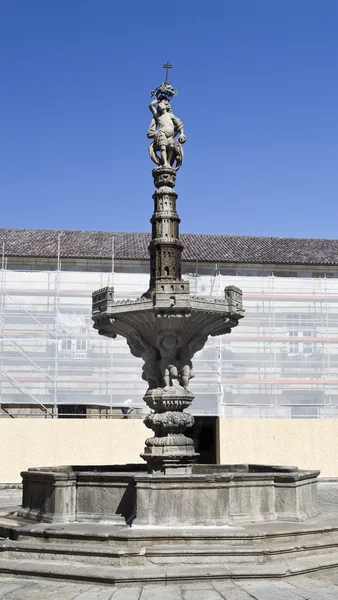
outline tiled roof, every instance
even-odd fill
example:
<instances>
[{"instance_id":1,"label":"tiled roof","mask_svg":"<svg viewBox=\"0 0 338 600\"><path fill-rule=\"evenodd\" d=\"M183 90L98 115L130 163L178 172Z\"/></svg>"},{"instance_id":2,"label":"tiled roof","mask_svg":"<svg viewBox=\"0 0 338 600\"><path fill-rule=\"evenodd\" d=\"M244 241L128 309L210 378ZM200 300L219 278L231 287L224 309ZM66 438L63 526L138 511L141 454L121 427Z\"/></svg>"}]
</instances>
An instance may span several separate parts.
<instances>
[{"instance_id":1,"label":"tiled roof","mask_svg":"<svg viewBox=\"0 0 338 600\"><path fill-rule=\"evenodd\" d=\"M189 261L212 262L262 263L329 265L338 265L338 240L329 239L285 238L196 234L183 234L181 237L184 245L183 260ZM124 259L145 260L149 259L148 248L151 234L141 233L124 233L80 231L34 230L24 229L0 229L0 253L4 245L5 256L57 258L58 252L58 240L60 240L60 254L62 258L107 259L111 258L113 245L115 259Z\"/></svg>"}]
</instances>

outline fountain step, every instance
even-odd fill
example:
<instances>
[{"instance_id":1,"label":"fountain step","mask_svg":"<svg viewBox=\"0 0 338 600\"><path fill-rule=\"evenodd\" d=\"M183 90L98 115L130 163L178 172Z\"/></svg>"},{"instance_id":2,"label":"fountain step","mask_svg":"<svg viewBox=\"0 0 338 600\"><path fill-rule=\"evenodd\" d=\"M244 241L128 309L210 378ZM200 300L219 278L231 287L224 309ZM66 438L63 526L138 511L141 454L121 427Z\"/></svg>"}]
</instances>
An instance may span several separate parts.
<instances>
[{"instance_id":1,"label":"fountain step","mask_svg":"<svg viewBox=\"0 0 338 600\"><path fill-rule=\"evenodd\" d=\"M182 564L209 565L263 564L284 561L294 560L328 554L329 552L338 553L338 539L332 540L323 534L317 536L316 540L308 540L301 543L272 543L268 545L236 546L229 546L225 544L176 544L126 547L97 544L93 545L80 545L64 543L54 543L50 541L36 541L0 540L0 557L20 561L27 559L34 560L72 562L101 565L116 567L167 565Z\"/></svg>"},{"instance_id":2,"label":"fountain step","mask_svg":"<svg viewBox=\"0 0 338 600\"><path fill-rule=\"evenodd\" d=\"M240 579L273 578L281 578L338 567L338 551L327 554L291 560L282 563L250 564L245 563L233 565L229 564L215 565L184 565L180 563L173 565L163 565L123 567L114 567L106 565L91 565L74 562L66 562L39 560L21 560L0 558L0 574L15 577L35 577L73 581L83 581L109 584L120 587L160 583L186 583L206 580L211 578L215 580Z\"/></svg>"},{"instance_id":3,"label":"fountain step","mask_svg":"<svg viewBox=\"0 0 338 600\"><path fill-rule=\"evenodd\" d=\"M7 526L5 518L0 525L0 537L26 542L38 542L58 544L89 546L126 548L177 545L183 545L187 547L199 545L220 545L231 548L235 546L247 547L252 545L259 548L276 544L307 544L311 542L317 542L319 536L325 535L326 542L334 543L338 541L338 530L337 519L333 516L324 516L305 523L287 523L275 522L251 524L241 527L229 527L179 528L123 527L106 523L72 523L56 525L24 523L11 519Z\"/></svg>"}]
</instances>

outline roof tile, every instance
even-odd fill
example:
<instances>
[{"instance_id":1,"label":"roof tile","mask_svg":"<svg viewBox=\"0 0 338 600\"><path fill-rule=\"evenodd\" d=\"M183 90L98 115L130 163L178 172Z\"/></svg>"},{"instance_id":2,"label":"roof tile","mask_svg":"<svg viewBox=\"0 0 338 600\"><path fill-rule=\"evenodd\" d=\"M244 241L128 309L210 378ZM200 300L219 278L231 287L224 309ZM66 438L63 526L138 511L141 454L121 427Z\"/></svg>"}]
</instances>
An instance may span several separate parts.
<instances>
[{"instance_id":1,"label":"roof tile","mask_svg":"<svg viewBox=\"0 0 338 600\"><path fill-rule=\"evenodd\" d=\"M293 264L338 265L338 240L328 239L286 238L192 234L184 234L181 236L184 246L183 259L187 261L216 262ZM6 256L51 258L58 256L58 243L60 243L60 258L105 259L111 258L113 246L115 259L145 260L149 259L148 248L151 234L137 233L54 230L0 229L0 252L3 245Z\"/></svg>"}]
</instances>

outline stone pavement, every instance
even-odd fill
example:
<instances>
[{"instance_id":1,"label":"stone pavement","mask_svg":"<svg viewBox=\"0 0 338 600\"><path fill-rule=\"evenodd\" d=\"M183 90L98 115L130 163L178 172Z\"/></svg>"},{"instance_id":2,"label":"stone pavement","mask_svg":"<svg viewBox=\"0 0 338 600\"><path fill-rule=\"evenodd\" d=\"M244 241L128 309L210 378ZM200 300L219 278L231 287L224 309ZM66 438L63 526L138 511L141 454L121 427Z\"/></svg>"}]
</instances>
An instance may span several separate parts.
<instances>
[{"instance_id":1,"label":"stone pavement","mask_svg":"<svg viewBox=\"0 0 338 600\"><path fill-rule=\"evenodd\" d=\"M205 583L192 583L179 585L134 587L117 589L113 587L64 582L9 578L0 577L0 599L5 600L164 600L299 600L303 599L314 600L338 600L338 571L337 574L328 576L331 581L323 581L314 577L299 577L283 581L270 581L264 580L225 582L212 581Z\"/></svg>"},{"instance_id":2,"label":"stone pavement","mask_svg":"<svg viewBox=\"0 0 338 600\"><path fill-rule=\"evenodd\" d=\"M48 581L41 579L32 579L0 577L0 600L162 600L305 600L338 600L338 569L300 576L275 581L263 580L257 580L213 581L164 586L150 585L142 587L121 588L117 589L111 586L107 586L59 581ZM320 504L326 511L338 514L338 482L320 482L319 487L319 498ZM13 489L0 489L0 508L20 504L21 490Z\"/></svg>"}]
</instances>

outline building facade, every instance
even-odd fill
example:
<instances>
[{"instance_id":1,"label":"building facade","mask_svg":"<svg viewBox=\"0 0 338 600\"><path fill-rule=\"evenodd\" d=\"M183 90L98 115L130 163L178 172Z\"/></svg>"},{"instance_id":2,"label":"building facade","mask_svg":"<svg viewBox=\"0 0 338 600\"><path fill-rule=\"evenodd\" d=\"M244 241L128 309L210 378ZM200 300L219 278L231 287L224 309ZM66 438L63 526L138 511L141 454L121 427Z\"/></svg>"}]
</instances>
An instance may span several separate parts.
<instances>
[{"instance_id":1,"label":"building facade","mask_svg":"<svg viewBox=\"0 0 338 600\"><path fill-rule=\"evenodd\" d=\"M192 414L203 416L273 418L338 418L338 243L334 240L282 240L274 238L245 238L226 236L193 236L184 236L183 275L190 283L191 294L215 298L222 297L224 287L233 284L243 289L245 317L231 334L210 339L205 347L194 358L195 377L190 384L195 397L191 409ZM0 274L0 412L2 416L17 417L25 415L51 417L66 415L81 416L111 416L132 411L134 416L143 416L145 409L142 399L146 384L141 378L142 362L131 355L124 339L109 340L102 337L91 327L91 293L109 284L114 286L116 299L135 299L147 290L149 282L148 236L144 234L117 234L94 232L49 232L26 230L0 230L2 249L2 266Z\"/></svg>"}]
</instances>

